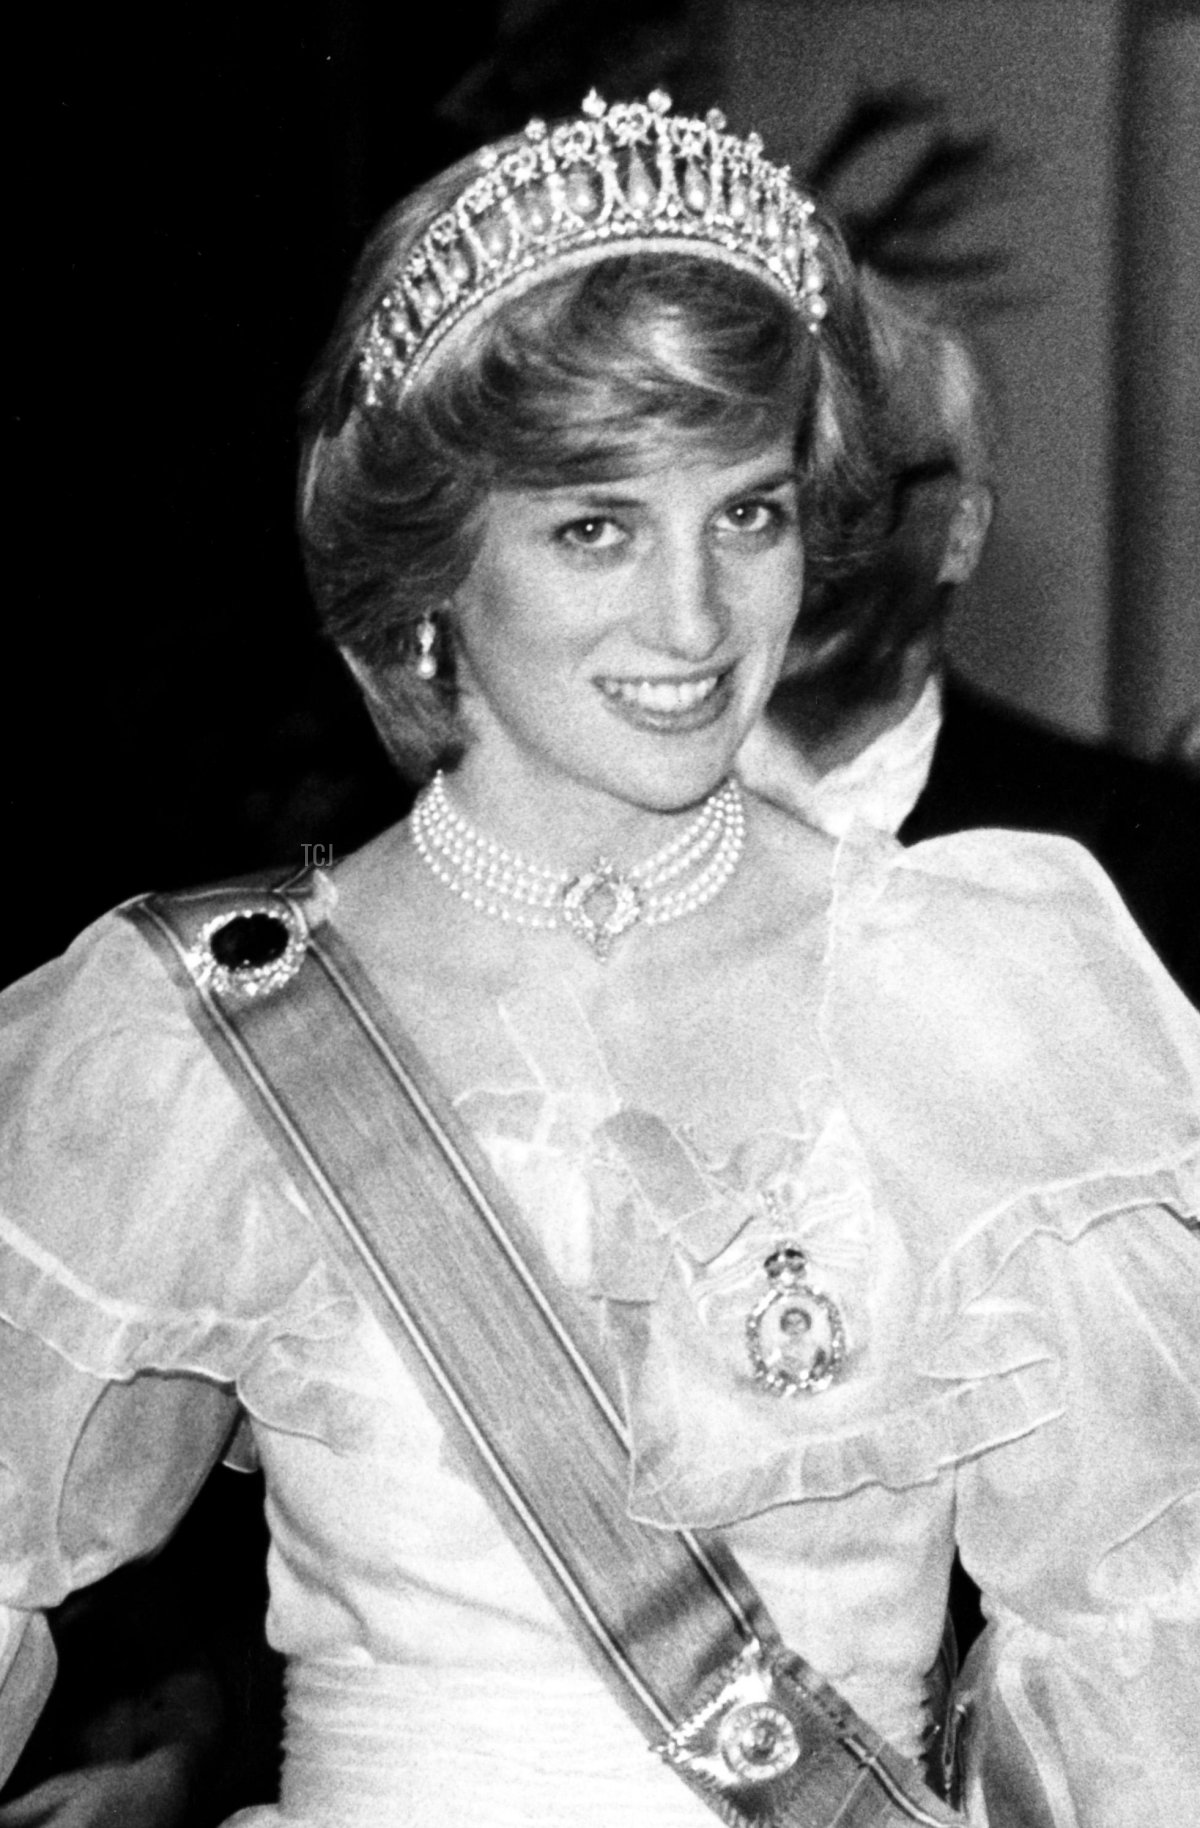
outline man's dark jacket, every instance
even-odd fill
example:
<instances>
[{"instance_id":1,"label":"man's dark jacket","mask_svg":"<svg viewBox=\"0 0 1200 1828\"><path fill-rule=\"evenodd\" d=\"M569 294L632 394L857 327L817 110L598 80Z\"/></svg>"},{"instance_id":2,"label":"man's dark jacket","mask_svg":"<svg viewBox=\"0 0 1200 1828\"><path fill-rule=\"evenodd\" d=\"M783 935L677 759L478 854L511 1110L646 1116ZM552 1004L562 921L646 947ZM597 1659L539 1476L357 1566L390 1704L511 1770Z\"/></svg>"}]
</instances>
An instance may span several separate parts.
<instances>
[{"instance_id":1,"label":"man's dark jacket","mask_svg":"<svg viewBox=\"0 0 1200 1828\"><path fill-rule=\"evenodd\" d=\"M986 825L1063 834L1083 843L1105 868L1155 949L1192 1001L1200 1004L1200 782L1179 767L1136 759L1112 748L1091 744L1045 725L992 699L953 675L946 681L943 721L927 786L899 834L906 843Z\"/></svg>"}]
</instances>

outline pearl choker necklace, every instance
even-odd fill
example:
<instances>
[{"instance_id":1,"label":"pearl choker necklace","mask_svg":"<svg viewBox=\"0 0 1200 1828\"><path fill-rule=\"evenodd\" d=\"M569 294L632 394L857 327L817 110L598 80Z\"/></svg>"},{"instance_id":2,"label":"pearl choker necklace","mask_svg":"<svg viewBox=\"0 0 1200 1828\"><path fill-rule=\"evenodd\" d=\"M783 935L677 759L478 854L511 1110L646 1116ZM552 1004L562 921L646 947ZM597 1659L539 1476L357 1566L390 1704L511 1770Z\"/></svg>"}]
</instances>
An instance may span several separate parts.
<instances>
[{"instance_id":1,"label":"pearl choker necklace","mask_svg":"<svg viewBox=\"0 0 1200 1828\"><path fill-rule=\"evenodd\" d=\"M409 825L417 852L436 879L460 899L486 915L521 927L551 930L566 926L601 960L608 958L615 941L635 925L655 926L681 918L711 901L730 879L739 862L745 839L745 813L738 784L732 777L708 797L695 820L667 846L624 873L602 855L584 873L555 872L528 861L478 833L451 805L441 771L417 798Z\"/></svg>"}]
</instances>

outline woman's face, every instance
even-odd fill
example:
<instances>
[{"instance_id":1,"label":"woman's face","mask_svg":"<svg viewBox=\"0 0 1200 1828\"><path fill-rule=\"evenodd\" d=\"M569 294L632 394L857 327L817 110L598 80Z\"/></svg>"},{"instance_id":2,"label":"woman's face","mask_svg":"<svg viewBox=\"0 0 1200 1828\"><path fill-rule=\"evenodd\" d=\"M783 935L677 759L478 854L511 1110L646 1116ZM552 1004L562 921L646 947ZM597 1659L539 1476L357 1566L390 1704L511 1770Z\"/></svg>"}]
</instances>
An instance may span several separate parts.
<instances>
[{"instance_id":1,"label":"woman's face","mask_svg":"<svg viewBox=\"0 0 1200 1828\"><path fill-rule=\"evenodd\" d=\"M783 435L747 459L697 458L693 447L648 473L613 483L493 492L485 508L481 551L453 606L459 673L472 739L462 774L464 785L544 796L570 786L649 810L672 810L695 802L723 779L773 686L800 601L804 567L792 439Z\"/></svg>"}]
</instances>

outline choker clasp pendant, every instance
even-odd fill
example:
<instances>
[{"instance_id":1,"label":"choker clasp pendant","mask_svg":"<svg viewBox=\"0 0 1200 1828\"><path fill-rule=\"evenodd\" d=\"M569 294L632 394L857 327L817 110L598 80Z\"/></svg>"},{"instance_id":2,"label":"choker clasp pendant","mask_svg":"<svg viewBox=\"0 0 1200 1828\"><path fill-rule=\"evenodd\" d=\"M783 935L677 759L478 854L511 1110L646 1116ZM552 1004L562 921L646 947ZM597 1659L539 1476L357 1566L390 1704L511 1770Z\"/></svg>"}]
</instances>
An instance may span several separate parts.
<instances>
[{"instance_id":1,"label":"choker clasp pendant","mask_svg":"<svg viewBox=\"0 0 1200 1828\"><path fill-rule=\"evenodd\" d=\"M755 1381L777 1396L820 1392L832 1383L845 1356L845 1327L836 1303L807 1283L808 1262L806 1254L794 1241L784 1241L763 1261L769 1287L752 1309L746 1321L747 1348Z\"/></svg>"},{"instance_id":2,"label":"choker clasp pendant","mask_svg":"<svg viewBox=\"0 0 1200 1828\"><path fill-rule=\"evenodd\" d=\"M621 874L608 858L598 857L591 869L572 879L562 891L560 906L564 925L587 945L598 960L605 960L620 937L641 920L643 913L642 898L635 883L628 877Z\"/></svg>"}]
</instances>

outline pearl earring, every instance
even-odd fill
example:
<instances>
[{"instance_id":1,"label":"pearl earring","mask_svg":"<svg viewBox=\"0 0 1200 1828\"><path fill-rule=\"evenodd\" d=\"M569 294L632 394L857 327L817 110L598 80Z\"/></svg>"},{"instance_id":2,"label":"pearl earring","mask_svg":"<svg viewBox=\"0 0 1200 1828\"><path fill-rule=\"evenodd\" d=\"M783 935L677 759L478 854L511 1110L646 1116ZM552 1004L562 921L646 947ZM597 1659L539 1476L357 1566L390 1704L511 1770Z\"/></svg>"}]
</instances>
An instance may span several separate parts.
<instances>
[{"instance_id":1,"label":"pearl earring","mask_svg":"<svg viewBox=\"0 0 1200 1828\"><path fill-rule=\"evenodd\" d=\"M418 653L415 665L416 674L422 681L430 681L436 677L438 669L437 658L434 651L437 634L436 624L432 615L426 612L417 624L416 639Z\"/></svg>"}]
</instances>

